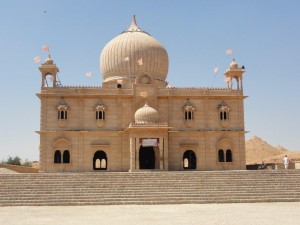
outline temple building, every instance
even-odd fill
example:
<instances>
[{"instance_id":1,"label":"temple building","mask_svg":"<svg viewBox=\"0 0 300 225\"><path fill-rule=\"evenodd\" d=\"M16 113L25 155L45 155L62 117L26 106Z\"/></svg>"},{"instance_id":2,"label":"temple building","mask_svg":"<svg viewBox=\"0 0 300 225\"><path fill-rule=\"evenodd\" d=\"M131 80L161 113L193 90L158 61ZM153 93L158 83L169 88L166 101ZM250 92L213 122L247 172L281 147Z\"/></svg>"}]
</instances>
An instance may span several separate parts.
<instances>
[{"instance_id":1,"label":"temple building","mask_svg":"<svg viewBox=\"0 0 300 225\"><path fill-rule=\"evenodd\" d=\"M80 86L65 86L60 83L58 77L59 70L50 55L39 68L41 75L41 92L37 94L41 102L40 128L37 132L40 136L40 172L60 172L125 171L129 172L148 170L166 171L195 170L203 171L210 170L238 170L245 169L245 153L244 100L242 78L245 70L233 60L224 74L226 79L223 88L210 88L202 87L196 88L170 87L166 81L169 63L167 52L163 45L146 32L139 28L134 17L129 28L113 39L103 48L100 58L100 68L103 79L102 85L98 87Z\"/></svg>"}]
</instances>

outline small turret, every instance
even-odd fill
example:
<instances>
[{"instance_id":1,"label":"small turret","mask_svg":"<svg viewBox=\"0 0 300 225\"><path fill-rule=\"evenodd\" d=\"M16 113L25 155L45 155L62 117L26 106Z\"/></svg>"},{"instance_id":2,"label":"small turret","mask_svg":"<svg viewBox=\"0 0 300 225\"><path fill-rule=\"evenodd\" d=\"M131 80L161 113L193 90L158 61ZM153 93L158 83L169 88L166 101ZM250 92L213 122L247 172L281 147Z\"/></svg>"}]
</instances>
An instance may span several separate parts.
<instances>
[{"instance_id":1,"label":"small turret","mask_svg":"<svg viewBox=\"0 0 300 225\"><path fill-rule=\"evenodd\" d=\"M239 68L237 63L234 58L229 67L226 71L224 75L226 76L225 79L226 83L227 81L227 87L231 89L232 89L233 85L232 78L236 79L237 85L237 90L243 90L243 84L242 79L244 71L245 73L245 68L244 66L240 67Z\"/></svg>"},{"instance_id":2,"label":"small turret","mask_svg":"<svg viewBox=\"0 0 300 225\"><path fill-rule=\"evenodd\" d=\"M54 64L52 59L50 55L50 53L48 56L39 68L40 71L42 75L42 80L41 87L49 87L50 85L47 80L47 76L51 76L49 82L52 82L52 87L56 87L59 82L58 80L57 73L59 72L59 68Z\"/></svg>"}]
</instances>

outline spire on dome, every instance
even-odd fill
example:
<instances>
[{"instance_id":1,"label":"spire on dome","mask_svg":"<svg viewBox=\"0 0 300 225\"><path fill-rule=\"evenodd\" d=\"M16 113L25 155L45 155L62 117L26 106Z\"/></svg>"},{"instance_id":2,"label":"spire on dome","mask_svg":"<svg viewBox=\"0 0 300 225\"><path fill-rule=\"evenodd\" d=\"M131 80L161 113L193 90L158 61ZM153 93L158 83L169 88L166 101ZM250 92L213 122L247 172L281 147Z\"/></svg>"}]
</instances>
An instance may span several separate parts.
<instances>
[{"instance_id":1,"label":"spire on dome","mask_svg":"<svg viewBox=\"0 0 300 225\"><path fill-rule=\"evenodd\" d=\"M131 26L136 26L137 28L136 18L134 14L133 17Z\"/></svg>"},{"instance_id":2,"label":"spire on dome","mask_svg":"<svg viewBox=\"0 0 300 225\"><path fill-rule=\"evenodd\" d=\"M132 22L130 26L127 30L126 30L121 33L132 32L140 32L148 34L150 36L149 34L138 27L136 20L136 16L134 15L133 14Z\"/></svg>"}]
</instances>

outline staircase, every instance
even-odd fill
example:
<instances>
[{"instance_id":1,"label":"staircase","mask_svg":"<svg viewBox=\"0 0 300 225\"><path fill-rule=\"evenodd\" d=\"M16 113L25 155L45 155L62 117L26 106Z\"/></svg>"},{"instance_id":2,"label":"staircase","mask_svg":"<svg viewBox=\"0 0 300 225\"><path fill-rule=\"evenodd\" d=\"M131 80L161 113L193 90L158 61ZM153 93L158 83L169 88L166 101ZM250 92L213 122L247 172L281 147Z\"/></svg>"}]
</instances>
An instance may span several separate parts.
<instances>
[{"instance_id":1,"label":"staircase","mask_svg":"<svg viewBox=\"0 0 300 225\"><path fill-rule=\"evenodd\" d=\"M39 206L92 205L148 204L193 204L216 203L240 203L263 202L300 202L300 170L263 170L259 171L206 171L199 172L195 171L173 172L137 172L133 173L121 172L79 173L65 173L53 174L49 173L27 174L0 174L0 206Z\"/></svg>"}]
</instances>

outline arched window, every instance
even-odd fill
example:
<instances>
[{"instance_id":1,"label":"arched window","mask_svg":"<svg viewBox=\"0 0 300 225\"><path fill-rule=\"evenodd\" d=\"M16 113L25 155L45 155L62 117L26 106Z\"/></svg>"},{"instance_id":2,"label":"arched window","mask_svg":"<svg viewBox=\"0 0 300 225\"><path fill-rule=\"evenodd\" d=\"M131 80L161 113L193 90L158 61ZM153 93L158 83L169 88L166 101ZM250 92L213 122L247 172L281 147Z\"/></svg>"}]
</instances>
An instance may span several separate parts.
<instances>
[{"instance_id":1,"label":"arched window","mask_svg":"<svg viewBox=\"0 0 300 225\"><path fill-rule=\"evenodd\" d=\"M232 162L233 161L232 158L232 153L230 149L227 149L226 154L226 162Z\"/></svg>"},{"instance_id":2,"label":"arched window","mask_svg":"<svg viewBox=\"0 0 300 225\"><path fill-rule=\"evenodd\" d=\"M96 111L96 120L105 120L105 111Z\"/></svg>"},{"instance_id":3,"label":"arched window","mask_svg":"<svg viewBox=\"0 0 300 225\"><path fill-rule=\"evenodd\" d=\"M224 162L224 152L221 148L218 152L218 161L220 162Z\"/></svg>"},{"instance_id":4,"label":"arched window","mask_svg":"<svg viewBox=\"0 0 300 225\"><path fill-rule=\"evenodd\" d=\"M54 163L61 163L61 152L58 150L56 150L54 154Z\"/></svg>"},{"instance_id":5,"label":"arched window","mask_svg":"<svg viewBox=\"0 0 300 225\"><path fill-rule=\"evenodd\" d=\"M100 150L96 152L95 153L93 159L93 169L96 170L106 170L107 168L107 157L105 152L101 150Z\"/></svg>"},{"instance_id":6,"label":"arched window","mask_svg":"<svg viewBox=\"0 0 300 225\"><path fill-rule=\"evenodd\" d=\"M106 111L106 107L102 104L98 104L94 107L95 113L95 118L96 126L100 128L101 127L103 127L105 123Z\"/></svg>"},{"instance_id":7,"label":"arched window","mask_svg":"<svg viewBox=\"0 0 300 225\"><path fill-rule=\"evenodd\" d=\"M63 163L70 163L70 154L68 150L65 150L63 154Z\"/></svg>"},{"instance_id":8,"label":"arched window","mask_svg":"<svg viewBox=\"0 0 300 225\"><path fill-rule=\"evenodd\" d=\"M229 108L227 104L223 101L218 105L219 116L220 114L220 120L228 120L229 118Z\"/></svg>"},{"instance_id":9,"label":"arched window","mask_svg":"<svg viewBox=\"0 0 300 225\"><path fill-rule=\"evenodd\" d=\"M105 106L103 105L97 105L96 107L95 105L95 110L96 118L97 122L99 120L105 120Z\"/></svg>"},{"instance_id":10,"label":"arched window","mask_svg":"<svg viewBox=\"0 0 300 225\"><path fill-rule=\"evenodd\" d=\"M191 120L193 120L194 119L193 114L194 108L186 107L185 110L185 119L186 121Z\"/></svg>"},{"instance_id":11,"label":"arched window","mask_svg":"<svg viewBox=\"0 0 300 225\"><path fill-rule=\"evenodd\" d=\"M58 114L58 118L59 122L61 120L67 120L68 118L68 111L69 109L67 105L58 105L57 108Z\"/></svg>"},{"instance_id":12,"label":"arched window","mask_svg":"<svg viewBox=\"0 0 300 225\"><path fill-rule=\"evenodd\" d=\"M184 152L183 157L183 169L196 169L197 163L196 157L195 153L191 150L188 150Z\"/></svg>"}]
</instances>

